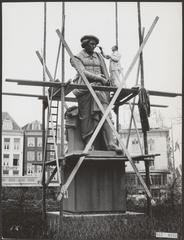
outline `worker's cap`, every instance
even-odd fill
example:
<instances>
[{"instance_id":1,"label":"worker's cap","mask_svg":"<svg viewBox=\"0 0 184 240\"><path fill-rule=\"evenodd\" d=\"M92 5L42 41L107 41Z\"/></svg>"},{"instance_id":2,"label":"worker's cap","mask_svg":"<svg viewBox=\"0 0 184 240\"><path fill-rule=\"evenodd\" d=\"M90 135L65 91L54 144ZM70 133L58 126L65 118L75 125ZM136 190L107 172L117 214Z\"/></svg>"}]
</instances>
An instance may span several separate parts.
<instances>
[{"instance_id":1,"label":"worker's cap","mask_svg":"<svg viewBox=\"0 0 184 240\"><path fill-rule=\"evenodd\" d=\"M86 42L90 40L94 40L96 43L97 45L99 42L99 40L96 36L92 35L85 35L81 38L80 42L81 40L81 44L84 44L82 43Z\"/></svg>"}]
</instances>

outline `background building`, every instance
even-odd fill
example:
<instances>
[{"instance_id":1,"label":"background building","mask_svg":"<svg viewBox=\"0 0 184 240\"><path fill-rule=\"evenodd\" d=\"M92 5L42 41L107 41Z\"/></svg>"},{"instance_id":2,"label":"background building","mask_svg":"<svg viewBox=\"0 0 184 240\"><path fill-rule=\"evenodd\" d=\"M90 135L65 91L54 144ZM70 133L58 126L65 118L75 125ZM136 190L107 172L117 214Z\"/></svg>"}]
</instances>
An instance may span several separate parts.
<instances>
[{"instance_id":1,"label":"background building","mask_svg":"<svg viewBox=\"0 0 184 240\"><path fill-rule=\"evenodd\" d=\"M2 171L4 179L6 178L8 185L8 182L12 176L21 177L21 176L28 177L32 177L30 181L34 182L33 178L41 180L42 164L42 126L40 122L36 120L27 124L21 129L8 113L4 112L3 115L3 119L2 150ZM162 190L164 190L168 182L168 178L173 169L173 156L170 137L169 138L170 133L168 128L164 128L163 125L158 128L151 128L148 134L148 150L149 154L153 154L157 153L161 156L157 156L154 161L150 162L150 176L152 193L154 197L159 197ZM126 162L126 171L127 187L128 191L136 192L142 192L142 186L140 183L129 162ZM135 129L132 129L130 136L128 149L131 155L141 155L141 151L139 145ZM145 177L145 169L144 162L140 161L136 163L137 167L144 179ZM120 133L123 143L126 144L128 133L128 129L120 129ZM58 126L58 142L57 140L58 148L58 152L60 152L61 132L60 126ZM54 168L48 167L46 174L46 178L50 175ZM139 131L142 148L143 146L143 138L142 131L140 128ZM47 157L51 160L54 156L51 155ZM52 181L57 181L57 174ZM17 178L17 181L21 180Z\"/></svg>"},{"instance_id":2,"label":"background building","mask_svg":"<svg viewBox=\"0 0 184 240\"><path fill-rule=\"evenodd\" d=\"M23 127L24 133L24 175L31 176L40 177L41 179L42 167L42 126L40 122L36 120L32 122L27 124ZM59 125L57 131L57 136L58 152L60 151L61 133L61 129ZM46 176L48 178L53 170L53 167L49 166L51 167L47 167ZM56 160L54 159L54 155L51 151L50 153L47 153L47 159L50 160ZM53 181L57 181L57 173L53 179ZM50 148L54 146L49 146Z\"/></svg>"},{"instance_id":3,"label":"background building","mask_svg":"<svg viewBox=\"0 0 184 240\"><path fill-rule=\"evenodd\" d=\"M40 176L42 168L42 166L33 164L33 163L42 161L42 127L40 122L36 120L32 122L27 124L22 128L24 131L24 160L23 175L38 176Z\"/></svg>"},{"instance_id":4,"label":"background building","mask_svg":"<svg viewBox=\"0 0 184 240\"><path fill-rule=\"evenodd\" d=\"M147 137L148 143L148 154L160 154L160 156L156 156L154 161L150 161L150 176L152 193L154 197L159 197L161 192L165 189L172 166L171 159L170 145L169 128L156 128L151 130L147 133L148 139ZM130 191L139 193L143 190L142 186L137 177L132 167L128 161L126 164L127 181L127 185ZM135 129L133 129L130 136L128 149L131 155L141 155L141 151L139 145ZM136 165L139 171L145 180L145 166L143 161L136 161ZM123 141L125 144L128 134L128 129L119 131ZM143 147L143 136L142 131L143 130L139 129L140 138L142 147ZM144 152L144 147L143 150Z\"/></svg>"},{"instance_id":5,"label":"background building","mask_svg":"<svg viewBox=\"0 0 184 240\"><path fill-rule=\"evenodd\" d=\"M2 175L5 176L22 176L23 170L23 132L16 122L14 120L7 112L3 112L2 115L2 166Z\"/></svg>"}]
</instances>

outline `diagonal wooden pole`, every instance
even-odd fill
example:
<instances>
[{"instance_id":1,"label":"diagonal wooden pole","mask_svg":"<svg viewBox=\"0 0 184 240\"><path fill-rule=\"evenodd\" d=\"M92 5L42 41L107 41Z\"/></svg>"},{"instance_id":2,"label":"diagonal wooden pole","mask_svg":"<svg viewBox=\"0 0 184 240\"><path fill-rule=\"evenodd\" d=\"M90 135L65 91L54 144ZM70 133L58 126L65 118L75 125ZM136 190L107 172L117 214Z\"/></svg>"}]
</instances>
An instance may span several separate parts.
<instances>
[{"instance_id":1,"label":"diagonal wooden pole","mask_svg":"<svg viewBox=\"0 0 184 240\"><path fill-rule=\"evenodd\" d=\"M119 143L131 164L138 177L146 192L149 197L152 198L151 194L147 187L131 157L129 153L122 142L120 137L116 130L115 129L111 121L108 117L108 115L110 112L117 98L123 87L123 82L120 86L115 93L109 105L106 110L105 112L103 108L103 107L96 94L89 83L84 74L78 67L75 61L75 59L67 44L63 38L61 33L60 32L58 28L56 31L59 37L61 38L62 42L73 61L79 73L83 79L95 100L103 114L104 114L98 125L95 130L91 138L85 148L83 152L83 153L87 153L96 137L104 122L106 119L112 129ZM127 72L124 77L124 82L127 79L132 69L147 41L150 35L158 20L158 17L156 17L139 49L134 58ZM63 194L66 190L73 179L76 173L83 161L85 157L81 157L78 162L74 168L67 181L63 186L61 189L61 193L59 194L58 199L59 200L61 199Z\"/></svg>"},{"instance_id":2,"label":"diagonal wooden pole","mask_svg":"<svg viewBox=\"0 0 184 240\"><path fill-rule=\"evenodd\" d=\"M38 52L40 51L36 51L36 54L42 65L44 65L45 65L45 73L46 71L48 78L49 76L49 78L52 83L55 79L56 78L53 78L49 70L46 65L46 64L44 64L43 59L40 53ZM64 102L64 106L67 110L68 108L68 104L67 106L66 102ZM53 89L53 87L51 87L52 91ZM51 92L53 95L53 91Z\"/></svg>"},{"instance_id":3,"label":"diagonal wooden pole","mask_svg":"<svg viewBox=\"0 0 184 240\"><path fill-rule=\"evenodd\" d=\"M51 74L46 65L45 63L45 71L47 74L51 82L54 82L54 80ZM40 61L43 66L43 59L40 53L38 52L40 51L36 51L36 54Z\"/></svg>"}]
</instances>

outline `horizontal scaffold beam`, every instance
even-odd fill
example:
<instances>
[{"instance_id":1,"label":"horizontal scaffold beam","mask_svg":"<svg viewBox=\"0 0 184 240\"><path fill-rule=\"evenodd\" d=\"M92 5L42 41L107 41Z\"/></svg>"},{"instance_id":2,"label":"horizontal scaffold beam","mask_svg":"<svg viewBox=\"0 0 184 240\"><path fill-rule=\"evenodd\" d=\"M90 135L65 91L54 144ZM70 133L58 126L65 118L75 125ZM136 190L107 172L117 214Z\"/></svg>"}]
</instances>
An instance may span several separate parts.
<instances>
[{"instance_id":1,"label":"horizontal scaffold beam","mask_svg":"<svg viewBox=\"0 0 184 240\"><path fill-rule=\"evenodd\" d=\"M182 96L182 93L178 93L166 92L160 91L148 90L149 95L154 96L170 97L173 97Z\"/></svg>"},{"instance_id":2,"label":"horizontal scaffold beam","mask_svg":"<svg viewBox=\"0 0 184 240\"><path fill-rule=\"evenodd\" d=\"M61 82L48 82L38 81L28 80L12 79L8 79L10 78L6 79L6 82L13 82L18 84L19 85L39 86L42 87L54 87L59 88L62 86L63 86ZM173 97L182 96L182 94L181 93L165 92L161 91L147 90L148 94L152 96L169 97ZM106 86L93 86L91 87L95 90L107 91L116 92L117 88L116 87ZM74 89L87 89L87 87L86 85L70 84L67 82L63 85L70 89L71 92ZM126 88L127 91L136 92L137 90L137 88Z\"/></svg>"},{"instance_id":3,"label":"horizontal scaffold beam","mask_svg":"<svg viewBox=\"0 0 184 240\"><path fill-rule=\"evenodd\" d=\"M47 97L42 95L30 94L17 93L3 92L2 95L13 96L29 97L37 98L41 100L45 100L43 99L47 100ZM65 101L70 102L77 102L76 98L70 97L65 97Z\"/></svg>"},{"instance_id":4,"label":"horizontal scaffold beam","mask_svg":"<svg viewBox=\"0 0 184 240\"><path fill-rule=\"evenodd\" d=\"M35 97L41 100L45 100L44 99L46 100L46 97L42 95L29 94L15 93L3 92L2 95L13 96L31 97ZM77 102L76 98L72 97L65 97L65 101L68 102ZM152 104L150 104L151 107L166 108L168 107L168 105ZM139 105L136 103L131 103L131 105ZM126 103L124 104L128 105L128 103ZM55 100L54 97L53 100Z\"/></svg>"}]
</instances>

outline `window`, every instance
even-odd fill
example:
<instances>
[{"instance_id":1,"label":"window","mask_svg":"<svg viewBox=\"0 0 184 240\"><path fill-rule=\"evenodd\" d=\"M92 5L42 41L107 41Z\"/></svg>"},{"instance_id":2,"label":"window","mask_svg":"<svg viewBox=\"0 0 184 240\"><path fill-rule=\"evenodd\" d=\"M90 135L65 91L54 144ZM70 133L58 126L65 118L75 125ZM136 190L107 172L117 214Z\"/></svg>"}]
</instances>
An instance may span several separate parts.
<instances>
[{"instance_id":1,"label":"window","mask_svg":"<svg viewBox=\"0 0 184 240\"><path fill-rule=\"evenodd\" d=\"M37 147L42 147L42 139L43 138L39 137L37 139Z\"/></svg>"},{"instance_id":2,"label":"window","mask_svg":"<svg viewBox=\"0 0 184 240\"><path fill-rule=\"evenodd\" d=\"M159 185L160 187L161 183L161 175L153 175L151 176L152 182L152 184L155 185Z\"/></svg>"},{"instance_id":3,"label":"window","mask_svg":"<svg viewBox=\"0 0 184 240\"><path fill-rule=\"evenodd\" d=\"M20 158L19 154L13 154L13 166L19 166L19 156Z\"/></svg>"},{"instance_id":4,"label":"window","mask_svg":"<svg viewBox=\"0 0 184 240\"><path fill-rule=\"evenodd\" d=\"M17 170L13 170L13 175L18 175L19 173L19 171Z\"/></svg>"},{"instance_id":5,"label":"window","mask_svg":"<svg viewBox=\"0 0 184 240\"><path fill-rule=\"evenodd\" d=\"M36 170L37 168L37 173L39 176L42 172L42 166L37 166Z\"/></svg>"},{"instance_id":6,"label":"window","mask_svg":"<svg viewBox=\"0 0 184 240\"><path fill-rule=\"evenodd\" d=\"M132 141L133 146L134 144L138 144L138 140L137 139L135 139L133 140Z\"/></svg>"},{"instance_id":7,"label":"window","mask_svg":"<svg viewBox=\"0 0 184 240\"><path fill-rule=\"evenodd\" d=\"M28 151L27 154L27 161L35 161L35 152L33 151Z\"/></svg>"},{"instance_id":8,"label":"window","mask_svg":"<svg viewBox=\"0 0 184 240\"><path fill-rule=\"evenodd\" d=\"M37 153L37 161L42 161L42 152L40 151L38 152Z\"/></svg>"},{"instance_id":9,"label":"window","mask_svg":"<svg viewBox=\"0 0 184 240\"><path fill-rule=\"evenodd\" d=\"M20 148L20 138L14 138L14 150L19 150Z\"/></svg>"},{"instance_id":10,"label":"window","mask_svg":"<svg viewBox=\"0 0 184 240\"><path fill-rule=\"evenodd\" d=\"M27 146L30 147L35 147L35 138L33 137L28 137L27 140Z\"/></svg>"},{"instance_id":11,"label":"window","mask_svg":"<svg viewBox=\"0 0 184 240\"><path fill-rule=\"evenodd\" d=\"M3 170L3 175L9 175L9 170Z\"/></svg>"},{"instance_id":12,"label":"window","mask_svg":"<svg viewBox=\"0 0 184 240\"><path fill-rule=\"evenodd\" d=\"M135 152L139 151L139 144L138 139L134 138L132 141L132 148L133 152Z\"/></svg>"},{"instance_id":13,"label":"window","mask_svg":"<svg viewBox=\"0 0 184 240\"><path fill-rule=\"evenodd\" d=\"M2 165L3 163L3 168L7 170L7 169L9 165L10 155L8 154L3 154L3 161Z\"/></svg>"},{"instance_id":14,"label":"window","mask_svg":"<svg viewBox=\"0 0 184 240\"><path fill-rule=\"evenodd\" d=\"M34 173L34 166L31 164L27 164L27 175L33 175Z\"/></svg>"},{"instance_id":15,"label":"window","mask_svg":"<svg viewBox=\"0 0 184 240\"><path fill-rule=\"evenodd\" d=\"M32 130L41 130L41 124L40 126L39 122L35 121L36 122L32 123Z\"/></svg>"},{"instance_id":16,"label":"window","mask_svg":"<svg viewBox=\"0 0 184 240\"><path fill-rule=\"evenodd\" d=\"M3 130L12 130L13 129L13 125L11 120L7 119L3 120Z\"/></svg>"},{"instance_id":17,"label":"window","mask_svg":"<svg viewBox=\"0 0 184 240\"><path fill-rule=\"evenodd\" d=\"M9 166L9 161L8 160L10 159L6 160L3 159L3 166Z\"/></svg>"},{"instance_id":18,"label":"window","mask_svg":"<svg viewBox=\"0 0 184 240\"><path fill-rule=\"evenodd\" d=\"M149 151L154 151L155 142L154 139L150 138L148 141L148 147Z\"/></svg>"},{"instance_id":19,"label":"window","mask_svg":"<svg viewBox=\"0 0 184 240\"><path fill-rule=\"evenodd\" d=\"M166 174L163 174L162 178L163 177L162 181L163 179L163 183L161 184L166 185L167 183L167 178Z\"/></svg>"},{"instance_id":20,"label":"window","mask_svg":"<svg viewBox=\"0 0 184 240\"><path fill-rule=\"evenodd\" d=\"M135 185L136 185L136 181L135 176L134 174L127 174L126 177L126 182L127 184L132 186Z\"/></svg>"},{"instance_id":21,"label":"window","mask_svg":"<svg viewBox=\"0 0 184 240\"><path fill-rule=\"evenodd\" d=\"M10 158L9 160L10 156L9 154L3 154L3 166L8 166L9 164L9 162Z\"/></svg>"},{"instance_id":22,"label":"window","mask_svg":"<svg viewBox=\"0 0 184 240\"><path fill-rule=\"evenodd\" d=\"M154 167L155 166L154 161L155 160L151 160L150 163L150 167Z\"/></svg>"},{"instance_id":23,"label":"window","mask_svg":"<svg viewBox=\"0 0 184 240\"><path fill-rule=\"evenodd\" d=\"M4 138L4 150L9 150L10 148L10 138Z\"/></svg>"}]
</instances>

